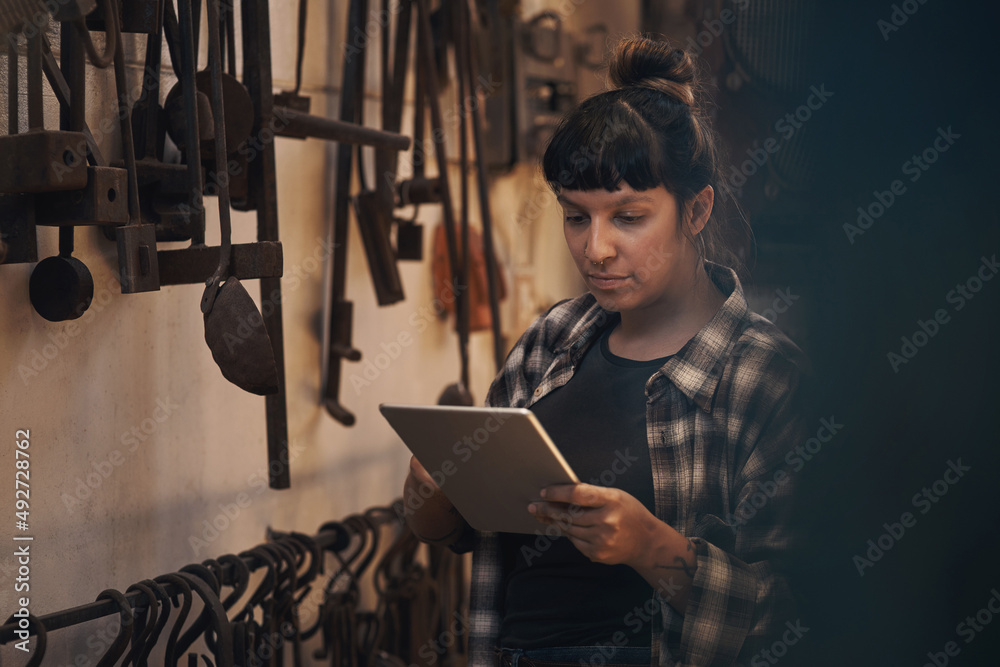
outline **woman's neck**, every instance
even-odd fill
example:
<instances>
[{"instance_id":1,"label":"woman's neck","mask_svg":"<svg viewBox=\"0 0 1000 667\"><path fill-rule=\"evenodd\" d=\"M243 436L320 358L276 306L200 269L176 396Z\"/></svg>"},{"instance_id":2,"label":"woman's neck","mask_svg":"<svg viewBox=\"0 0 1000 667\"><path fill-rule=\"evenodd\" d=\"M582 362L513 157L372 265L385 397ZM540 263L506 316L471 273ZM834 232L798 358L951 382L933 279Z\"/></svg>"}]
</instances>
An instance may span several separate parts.
<instances>
[{"instance_id":1,"label":"woman's neck","mask_svg":"<svg viewBox=\"0 0 1000 667\"><path fill-rule=\"evenodd\" d=\"M687 285L678 285L673 296L647 308L621 313L621 323L609 336L609 347L614 354L625 358L637 360L650 360L674 354L711 320L727 298L715 285L704 270L698 270Z\"/></svg>"}]
</instances>

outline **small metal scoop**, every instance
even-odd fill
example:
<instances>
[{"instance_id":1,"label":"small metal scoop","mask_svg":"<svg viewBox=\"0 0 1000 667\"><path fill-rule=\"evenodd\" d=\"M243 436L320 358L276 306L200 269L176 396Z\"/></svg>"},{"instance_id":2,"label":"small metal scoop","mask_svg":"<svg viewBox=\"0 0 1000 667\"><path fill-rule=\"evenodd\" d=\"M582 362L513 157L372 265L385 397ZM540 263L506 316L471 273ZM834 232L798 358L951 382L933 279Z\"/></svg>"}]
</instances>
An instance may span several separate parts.
<instances>
[{"instance_id":1,"label":"small metal scoop","mask_svg":"<svg viewBox=\"0 0 1000 667\"><path fill-rule=\"evenodd\" d=\"M217 3L208 1L209 43L215 148L215 157L220 213L221 238L219 264L215 273L208 281L201 303L205 321L205 339L225 378L248 392L261 395L277 393L279 380L275 358L271 342L256 304L236 277L229 274L231 255L231 225L227 165L225 116L221 76L221 50L219 42L219 19Z\"/></svg>"}]
</instances>

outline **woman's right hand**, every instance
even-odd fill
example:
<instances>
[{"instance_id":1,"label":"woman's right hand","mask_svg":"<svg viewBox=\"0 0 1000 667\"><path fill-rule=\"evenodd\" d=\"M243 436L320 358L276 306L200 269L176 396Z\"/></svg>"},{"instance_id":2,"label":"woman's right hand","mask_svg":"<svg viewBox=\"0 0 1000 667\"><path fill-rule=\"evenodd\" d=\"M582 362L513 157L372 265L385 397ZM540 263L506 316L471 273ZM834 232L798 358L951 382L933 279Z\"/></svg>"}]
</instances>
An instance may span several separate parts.
<instances>
[{"instance_id":1,"label":"woman's right hand","mask_svg":"<svg viewBox=\"0 0 1000 667\"><path fill-rule=\"evenodd\" d=\"M409 464L410 473L418 483L429 486L436 494L441 492L440 487L436 484L431 476L415 456L411 456Z\"/></svg>"},{"instance_id":2,"label":"woman's right hand","mask_svg":"<svg viewBox=\"0 0 1000 667\"><path fill-rule=\"evenodd\" d=\"M404 507L404 516L409 526L421 541L445 545L450 544L458 538L465 524L465 520L444 494L423 465L416 458L411 456L407 478L404 485L403 501Z\"/></svg>"}]
</instances>

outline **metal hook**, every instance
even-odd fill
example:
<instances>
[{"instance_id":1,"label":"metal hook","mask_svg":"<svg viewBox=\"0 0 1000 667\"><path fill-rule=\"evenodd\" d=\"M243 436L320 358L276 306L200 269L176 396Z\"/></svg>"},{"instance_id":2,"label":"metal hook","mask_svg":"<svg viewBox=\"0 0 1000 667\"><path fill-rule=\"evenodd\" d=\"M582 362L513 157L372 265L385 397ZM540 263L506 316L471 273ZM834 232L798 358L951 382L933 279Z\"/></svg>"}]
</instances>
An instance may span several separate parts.
<instances>
[{"instance_id":1,"label":"metal hook","mask_svg":"<svg viewBox=\"0 0 1000 667\"><path fill-rule=\"evenodd\" d=\"M229 666L234 664L232 626L220 601L217 594L207 582L188 572L181 571L175 574L184 579L190 584L193 591L197 593L203 602L216 637L216 648L214 652L215 662L221 666ZM181 651L186 650L186 645Z\"/></svg>"},{"instance_id":2,"label":"metal hook","mask_svg":"<svg viewBox=\"0 0 1000 667\"><path fill-rule=\"evenodd\" d=\"M169 619L171 604L171 598L163 585L151 579L147 579L140 582L152 589L161 604L155 628L149 637L144 648L138 656L138 667L146 667L149 654L157 643L162 631Z\"/></svg>"},{"instance_id":3,"label":"metal hook","mask_svg":"<svg viewBox=\"0 0 1000 667\"><path fill-rule=\"evenodd\" d=\"M188 615L192 602L192 595L191 588L187 581L174 573L157 576L154 581L171 583L175 585L179 588L184 599L183 604L177 618L171 630L166 647L164 665L175 665L178 659L174 657L175 648L182 626Z\"/></svg>"},{"instance_id":4,"label":"metal hook","mask_svg":"<svg viewBox=\"0 0 1000 667\"><path fill-rule=\"evenodd\" d=\"M111 599L119 606L121 624L119 631L113 643L97 663L97 667L112 667L125 652L132 637L133 619L133 614L131 605L125 596L120 591L113 589L106 589L98 595L97 600Z\"/></svg>"},{"instance_id":5,"label":"metal hook","mask_svg":"<svg viewBox=\"0 0 1000 667\"><path fill-rule=\"evenodd\" d=\"M146 611L140 623L140 629L138 633L133 632L131 640L131 649L123 664L137 666L141 654L147 645L149 637L155 628L158 614L158 605L156 597L151 588L143 583L135 583L127 588L126 593L138 591L144 595L147 601ZM140 607L139 597L135 602L134 610L138 611Z\"/></svg>"},{"instance_id":6,"label":"metal hook","mask_svg":"<svg viewBox=\"0 0 1000 667\"><path fill-rule=\"evenodd\" d=\"M34 652L25 667L39 667L46 651L47 643L47 634L43 623L35 616L29 613L27 619L29 630L33 627L36 637ZM11 615L3 625L9 624L14 622L15 616Z\"/></svg>"}]
</instances>

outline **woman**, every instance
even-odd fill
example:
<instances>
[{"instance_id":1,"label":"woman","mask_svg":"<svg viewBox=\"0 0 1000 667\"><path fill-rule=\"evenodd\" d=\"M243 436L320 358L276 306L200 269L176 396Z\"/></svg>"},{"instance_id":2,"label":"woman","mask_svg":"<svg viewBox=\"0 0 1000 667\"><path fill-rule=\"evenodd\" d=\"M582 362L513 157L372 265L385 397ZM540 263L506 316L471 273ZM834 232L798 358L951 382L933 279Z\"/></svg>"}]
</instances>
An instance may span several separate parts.
<instances>
[{"instance_id":1,"label":"woman","mask_svg":"<svg viewBox=\"0 0 1000 667\"><path fill-rule=\"evenodd\" d=\"M716 191L724 187L714 135L697 103L695 67L686 52L643 37L619 43L609 68L613 89L585 100L560 124L543 157L544 173L562 205L567 246L590 292L555 305L522 335L490 389L487 405L531 408L584 483L550 486L527 508L540 521L540 535L486 534L473 532L436 487L434 498L408 519L420 539L450 545L455 551L473 550L469 661L474 667L567 664L723 665L764 660L773 641L795 625L789 589L779 567L792 545L787 516L795 481L785 468L785 455L803 440L800 377L806 362L800 350L771 323L750 311L726 251L721 220L712 217ZM414 458L404 492L434 481Z\"/></svg>"}]
</instances>

